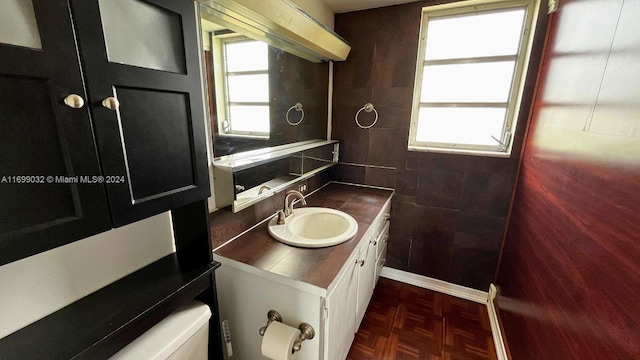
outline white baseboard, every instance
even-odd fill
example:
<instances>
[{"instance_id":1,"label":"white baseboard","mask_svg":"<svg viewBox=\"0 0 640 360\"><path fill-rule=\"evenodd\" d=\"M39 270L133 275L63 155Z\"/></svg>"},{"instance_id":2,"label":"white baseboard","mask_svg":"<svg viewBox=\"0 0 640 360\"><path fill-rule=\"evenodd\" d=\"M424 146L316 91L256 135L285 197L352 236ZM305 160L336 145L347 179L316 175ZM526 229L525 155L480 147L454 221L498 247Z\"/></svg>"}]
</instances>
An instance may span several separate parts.
<instances>
[{"instance_id":1,"label":"white baseboard","mask_svg":"<svg viewBox=\"0 0 640 360\"><path fill-rule=\"evenodd\" d=\"M487 307L491 329L497 356L497 360L508 360L508 358L506 350L498 320L496 309L495 310L494 300L497 295L497 289L495 285L491 283L489 290L488 296Z\"/></svg>"},{"instance_id":2,"label":"white baseboard","mask_svg":"<svg viewBox=\"0 0 640 360\"><path fill-rule=\"evenodd\" d=\"M488 297L488 293L478 290L450 283L440 280L395 269L384 266L381 272L381 276L390 279L431 290L478 303L487 304Z\"/></svg>"}]
</instances>

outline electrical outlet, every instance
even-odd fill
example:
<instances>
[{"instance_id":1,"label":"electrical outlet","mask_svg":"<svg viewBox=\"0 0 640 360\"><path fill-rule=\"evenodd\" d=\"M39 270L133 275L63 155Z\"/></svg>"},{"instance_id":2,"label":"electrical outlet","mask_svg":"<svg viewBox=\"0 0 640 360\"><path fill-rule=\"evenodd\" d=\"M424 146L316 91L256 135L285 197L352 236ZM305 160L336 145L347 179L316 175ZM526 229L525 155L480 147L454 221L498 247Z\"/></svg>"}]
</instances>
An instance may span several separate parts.
<instances>
[{"instance_id":1,"label":"electrical outlet","mask_svg":"<svg viewBox=\"0 0 640 360\"><path fill-rule=\"evenodd\" d=\"M306 193L308 189L307 184L308 183L303 183L305 184L299 184L298 186L298 190L299 192L304 194L305 193Z\"/></svg>"},{"instance_id":2,"label":"electrical outlet","mask_svg":"<svg viewBox=\"0 0 640 360\"><path fill-rule=\"evenodd\" d=\"M227 352L226 350L227 359L231 359L233 355L233 352L231 340L231 334L229 326L229 321L227 320L223 320L221 325L224 339L226 347Z\"/></svg>"}]
</instances>

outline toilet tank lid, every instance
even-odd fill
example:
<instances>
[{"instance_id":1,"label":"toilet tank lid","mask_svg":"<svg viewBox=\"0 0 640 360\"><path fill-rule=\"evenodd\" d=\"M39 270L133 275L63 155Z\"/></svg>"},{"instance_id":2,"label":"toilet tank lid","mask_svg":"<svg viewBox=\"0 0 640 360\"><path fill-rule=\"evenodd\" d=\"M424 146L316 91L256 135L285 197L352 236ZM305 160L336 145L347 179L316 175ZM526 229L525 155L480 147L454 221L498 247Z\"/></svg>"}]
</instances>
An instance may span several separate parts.
<instances>
[{"instance_id":1,"label":"toilet tank lid","mask_svg":"<svg viewBox=\"0 0 640 360\"><path fill-rule=\"evenodd\" d=\"M110 358L111 360L140 359L165 359L175 352L178 348L192 337L203 325L207 324L211 316L211 312L208 306L198 301L194 300L171 314L147 331Z\"/></svg>"}]
</instances>

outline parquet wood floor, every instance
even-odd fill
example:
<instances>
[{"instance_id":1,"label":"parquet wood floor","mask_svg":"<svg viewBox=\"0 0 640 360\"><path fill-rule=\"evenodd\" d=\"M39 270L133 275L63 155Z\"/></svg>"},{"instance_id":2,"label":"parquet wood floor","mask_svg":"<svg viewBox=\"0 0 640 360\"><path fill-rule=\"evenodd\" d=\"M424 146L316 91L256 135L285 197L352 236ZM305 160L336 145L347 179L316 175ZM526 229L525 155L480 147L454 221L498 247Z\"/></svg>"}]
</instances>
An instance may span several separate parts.
<instances>
[{"instance_id":1,"label":"parquet wood floor","mask_svg":"<svg viewBox=\"0 0 640 360\"><path fill-rule=\"evenodd\" d=\"M496 356L486 306L384 278L380 279L346 360L403 360L407 359L434 360L464 360L486 359L495 360Z\"/></svg>"}]
</instances>

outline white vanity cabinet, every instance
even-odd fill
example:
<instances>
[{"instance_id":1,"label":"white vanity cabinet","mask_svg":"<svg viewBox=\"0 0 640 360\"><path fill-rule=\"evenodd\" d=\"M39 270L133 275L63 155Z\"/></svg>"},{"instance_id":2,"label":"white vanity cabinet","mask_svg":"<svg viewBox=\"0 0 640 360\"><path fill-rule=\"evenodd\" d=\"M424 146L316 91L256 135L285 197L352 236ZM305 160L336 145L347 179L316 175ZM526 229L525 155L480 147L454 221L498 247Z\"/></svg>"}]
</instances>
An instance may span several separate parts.
<instances>
[{"instance_id":1,"label":"white vanity cabinet","mask_svg":"<svg viewBox=\"0 0 640 360\"><path fill-rule=\"evenodd\" d=\"M355 332L359 328L374 290L376 281L375 272L376 251L375 240L377 238L377 234L373 233L368 241L362 241L360 248L360 256L357 262L358 279L356 313L356 325Z\"/></svg>"},{"instance_id":2,"label":"white vanity cabinet","mask_svg":"<svg viewBox=\"0 0 640 360\"><path fill-rule=\"evenodd\" d=\"M335 287L330 291L325 304L328 311L328 324L326 331L325 353L329 355L324 360L345 359L355 335L364 317L380 273L381 265L386 255L386 241L388 237L390 206L390 199L385 205L360 241L360 242L352 257L348 260L346 268L338 277Z\"/></svg>"},{"instance_id":3,"label":"white vanity cabinet","mask_svg":"<svg viewBox=\"0 0 640 360\"><path fill-rule=\"evenodd\" d=\"M389 237L389 233L390 223L388 219L379 237L376 245L377 247L376 263L375 276L375 281L377 281L386 262L387 252L387 246Z\"/></svg>"},{"instance_id":4,"label":"white vanity cabinet","mask_svg":"<svg viewBox=\"0 0 640 360\"><path fill-rule=\"evenodd\" d=\"M315 339L303 341L301 350L297 355L297 360L340 360L345 359L368 306L385 257L391 197L387 201L359 241L346 261L341 262L341 269L326 288L293 279L245 264L220 256L213 256L223 265L216 274L218 289L220 320L229 320L234 359L264 359L260 352L260 348L262 339L258 333L259 328L267 323L267 312L272 309L281 313L285 324L296 327L302 322L307 322L314 327L316 334ZM288 264L291 269L298 268L302 270L307 264L302 261ZM360 223L360 227L367 225Z\"/></svg>"},{"instance_id":5,"label":"white vanity cabinet","mask_svg":"<svg viewBox=\"0 0 640 360\"><path fill-rule=\"evenodd\" d=\"M359 266L356 261L360 255L358 250L357 256L351 257L346 270L342 275L331 293L327 298L325 303L327 314L327 320L325 323L325 334L324 351L327 355L323 359L345 359L348 353L355 336L357 313L357 304L359 272Z\"/></svg>"},{"instance_id":6,"label":"white vanity cabinet","mask_svg":"<svg viewBox=\"0 0 640 360\"><path fill-rule=\"evenodd\" d=\"M379 224L380 228L378 232L378 236L375 243L376 249L375 281L376 283L380 275L382 269L386 262L387 252L387 246L389 238L390 224L390 203L387 203L382 211L383 215L383 221Z\"/></svg>"},{"instance_id":7,"label":"white vanity cabinet","mask_svg":"<svg viewBox=\"0 0 640 360\"><path fill-rule=\"evenodd\" d=\"M365 242L367 235L361 242L359 249L360 256L357 263L360 266L359 270L358 281L356 320L356 331L359 328L365 313L386 258L386 244L388 240L388 236L390 215L390 202L387 202L370 228L371 232L368 242Z\"/></svg>"}]
</instances>

